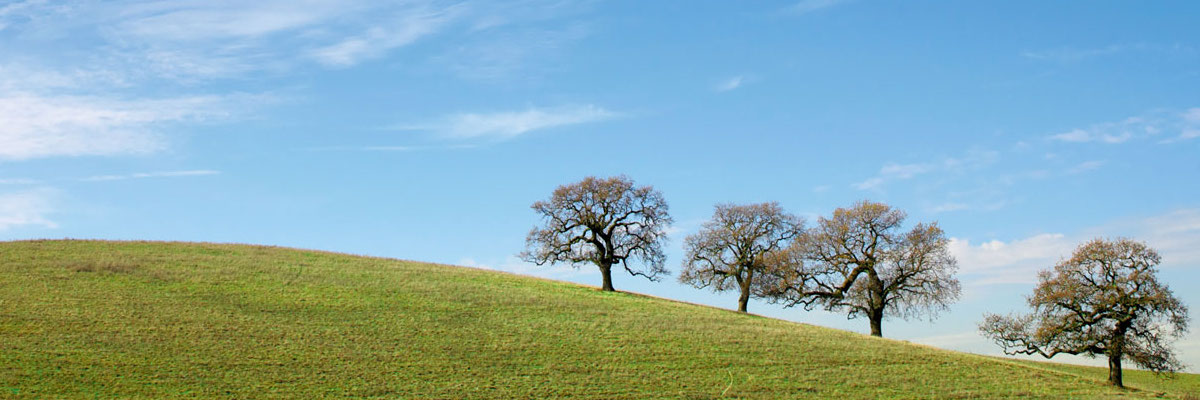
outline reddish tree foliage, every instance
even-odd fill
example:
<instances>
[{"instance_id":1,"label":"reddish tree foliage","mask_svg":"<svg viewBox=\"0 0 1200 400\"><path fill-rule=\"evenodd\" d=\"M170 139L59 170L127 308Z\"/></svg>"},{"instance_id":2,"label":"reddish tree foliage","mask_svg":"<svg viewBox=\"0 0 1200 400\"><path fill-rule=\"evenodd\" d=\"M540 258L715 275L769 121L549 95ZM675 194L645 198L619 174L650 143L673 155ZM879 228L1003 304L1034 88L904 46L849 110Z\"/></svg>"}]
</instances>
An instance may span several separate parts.
<instances>
[{"instance_id":1,"label":"reddish tree foliage","mask_svg":"<svg viewBox=\"0 0 1200 400\"><path fill-rule=\"evenodd\" d=\"M934 316L958 298L961 292L959 281L953 277L958 265L948 250L948 240L937 224L919 224L906 233L900 229L906 214L883 203L863 201L850 208L838 208L830 218L819 218L818 224L797 237L787 250L776 255L785 259L781 264L786 266L770 276L771 297L787 306L803 305L807 311L819 306L831 311L847 311L850 318L864 316L869 318L872 336L882 336L882 321L887 314L909 317L923 315Z\"/></svg>"},{"instance_id":2,"label":"reddish tree foliage","mask_svg":"<svg viewBox=\"0 0 1200 400\"><path fill-rule=\"evenodd\" d=\"M705 224L699 232L686 238L686 254L679 280L699 288L710 287L715 291L740 290L738 311L746 313L748 301L751 295L761 296L767 293L761 279L755 280L756 276L779 268L777 257L770 257L771 253L786 247L789 241L801 232L803 223L801 219L782 210L776 202L750 205L740 205L725 204L717 205L712 219Z\"/></svg>"},{"instance_id":3,"label":"reddish tree foliage","mask_svg":"<svg viewBox=\"0 0 1200 400\"><path fill-rule=\"evenodd\" d=\"M1077 248L1071 258L1058 263L1054 268L1039 274L1039 284L1027 301L1033 309L1033 314L1004 316L987 314L979 329L1004 348L1007 354L1037 354L1047 358L1060 354L1066 354L1107 357L1109 362L1109 384L1122 387L1122 360L1128 360L1147 369L1158 372L1174 372L1183 367L1170 347L1170 342L1186 333L1189 318L1187 309L1167 286L1157 281L1155 266L1162 261L1158 253L1144 244L1128 239L1107 240L1095 239Z\"/></svg>"},{"instance_id":4,"label":"reddish tree foliage","mask_svg":"<svg viewBox=\"0 0 1200 400\"><path fill-rule=\"evenodd\" d=\"M673 222L661 193L648 186L634 187L632 180L623 176L604 179L588 177L577 183L557 187L548 201L538 201L531 207L543 217L545 226L533 228L527 237L527 250L520 254L521 259L541 265L549 263L566 262L577 267L583 263L592 263L600 269L603 280L602 290L613 291L611 267L620 263L631 275L644 277L654 281L667 272L665 268L665 255L662 248L666 240L665 229ZM643 261L644 268L630 262L635 260Z\"/></svg>"}]
</instances>

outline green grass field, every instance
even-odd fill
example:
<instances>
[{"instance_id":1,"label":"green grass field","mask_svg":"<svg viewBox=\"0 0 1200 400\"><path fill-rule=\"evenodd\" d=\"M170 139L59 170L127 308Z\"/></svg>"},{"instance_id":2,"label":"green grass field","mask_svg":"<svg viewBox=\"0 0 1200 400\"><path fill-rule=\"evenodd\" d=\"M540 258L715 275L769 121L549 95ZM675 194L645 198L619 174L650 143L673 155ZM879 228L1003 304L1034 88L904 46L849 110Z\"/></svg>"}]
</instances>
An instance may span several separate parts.
<instances>
[{"instance_id":1,"label":"green grass field","mask_svg":"<svg viewBox=\"0 0 1200 400\"><path fill-rule=\"evenodd\" d=\"M0 398L303 398L336 397L415 398L587 398L610 399L671 398L697 399L864 398L1193 398L1200 384L1196 375L1182 375L1169 382L1141 373L1128 373L1129 391L1103 386L1104 369L1002 360L626 293L604 293L590 287L474 269L310 251L254 246L149 242L25 241L0 243Z\"/></svg>"}]
</instances>

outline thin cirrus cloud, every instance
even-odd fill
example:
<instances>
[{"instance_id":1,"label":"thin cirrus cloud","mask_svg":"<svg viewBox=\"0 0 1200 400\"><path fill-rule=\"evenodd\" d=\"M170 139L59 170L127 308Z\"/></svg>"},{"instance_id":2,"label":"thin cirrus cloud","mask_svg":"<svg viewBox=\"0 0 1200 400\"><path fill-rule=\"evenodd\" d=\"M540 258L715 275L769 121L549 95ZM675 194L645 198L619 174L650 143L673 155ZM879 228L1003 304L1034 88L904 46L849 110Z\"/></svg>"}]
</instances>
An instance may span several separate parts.
<instances>
[{"instance_id":1,"label":"thin cirrus cloud","mask_svg":"<svg viewBox=\"0 0 1200 400\"><path fill-rule=\"evenodd\" d=\"M49 214L54 213L51 204L57 195L57 190L50 188L38 188L36 189L5 193L0 193L0 231L22 226L38 226L46 228L53 228L58 227L56 223L48 219Z\"/></svg>"},{"instance_id":2,"label":"thin cirrus cloud","mask_svg":"<svg viewBox=\"0 0 1200 400\"><path fill-rule=\"evenodd\" d=\"M164 149L168 143L156 129L166 124L203 121L227 118L233 114L227 106L231 103L229 96L200 96L147 100L125 100L92 96L43 96L24 94L6 95L0 92L0 120L5 121L0 127L0 160L15 161L60 156L103 156L150 153Z\"/></svg>"},{"instance_id":3,"label":"thin cirrus cloud","mask_svg":"<svg viewBox=\"0 0 1200 400\"><path fill-rule=\"evenodd\" d=\"M1084 128L1077 128L1066 132L1050 135L1046 138L1052 141L1067 143L1094 143L1117 144L1160 137L1158 143L1162 144L1188 140L1200 137L1200 108L1191 108L1183 111L1169 111L1157 110L1116 121L1097 123Z\"/></svg>"},{"instance_id":4,"label":"thin cirrus cloud","mask_svg":"<svg viewBox=\"0 0 1200 400\"><path fill-rule=\"evenodd\" d=\"M416 125L394 126L392 129L426 131L431 132L441 138L452 140L488 140L499 141L512 139L530 132L573 125L598 122L614 118L620 115L596 105L572 105L548 108L531 107L525 110L488 113L463 113L450 115L433 123Z\"/></svg>"},{"instance_id":5,"label":"thin cirrus cloud","mask_svg":"<svg viewBox=\"0 0 1200 400\"><path fill-rule=\"evenodd\" d=\"M343 68L379 57L391 51L443 30L469 10L465 3L447 3L431 0L392 2L309 0L294 1L274 0L247 2L222 0L212 1L172 1L151 0L123 2L84 2L65 5L42 2L26 2L0 9L0 27L30 37L39 48L58 49L58 53L76 58L59 59L65 66L88 65L89 69L111 71L126 82L159 79L188 82L243 76L258 71L283 71L313 63L332 68Z\"/></svg>"},{"instance_id":6,"label":"thin cirrus cloud","mask_svg":"<svg viewBox=\"0 0 1200 400\"><path fill-rule=\"evenodd\" d=\"M1197 52L1195 48L1181 44L1128 43L1124 44L1113 44L1101 47L1081 48L1064 47L1060 48L1039 50L1034 51L1030 50L1021 52L1021 56L1029 59L1062 62L1075 62L1130 53L1151 53L1182 56L1186 59L1196 56Z\"/></svg>"},{"instance_id":7,"label":"thin cirrus cloud","mask_svg":"<svg viewBox=\"0 0 1200 400\"><path fill-rule=\"evenodd\" d=\"M80 179L80 181L93 182L126 180L135 179L158 178L186 177L218 175L221 171L211 170L182 170L180 171L165 171L157 172L137 173L122 175L101 175L88 177Z\"/></svg>"},{"instance_id":8,"label":"thin cirrus cloud","mask_svg":"<svg viewBox=\"0 0 1200 400\"><path fill-rule=\"evenodd\" d=\"M802 0L788 7L786 10L791 13L796 14L806 14L838 5L846 2L849 0Z\"/></svg>"},{"instance_id":9,"label":"thin cirrus cloud","mask_svg":"<svg viewBox=\"0 0 1200 400\"><path fill-rule=\"evenodd\" d=\"M1106 162L1101 160L1093 160L1089 161L1082 162L1066 170L1066 174L1078 174L1098 169L1102 167Z\"/></svg>"},{"instance_id":10,"label":"thin cirrus cloud","mask_svg":"<svg viewBox=\"0 0 1200 400\"><path fill-rule=\"evenodd\" d=\"M114 43L130 42L151 51L138 50L153 61L160 63L162 70L236 74L255 69L293 63L306 57L328 67L344 68L375 58L393 49L407 45L439 30L454 16L458 5L442 6L432 1L415 1L396 3L357 1L309 0L300 2L269 0L254 2L215 1L192 2L150 1L126 7L118 29L107 33Z\"/></svg>"},{"instance_id":11,"label":"thin cirrus cloud","mask_svg":"<svg viewBox=\"0 0 1200 400\"><path fill-rule=\"evenodd\" d=\"M397 17L394 21L368 28L361 34L343 39L336 43L314 49L310 52L311 56L325 66L343 68L352 66L362 61L375 58L393 49L407 45L436 32L458 15L457 9L450 8L441 10L420 10Z\"/></svg>"},{"instance_id":12,"label":"thin cirrus cloud","mask_svg":"<svg viewBox=\"0 0 1200 400\"><path fill-rule=\"evenodd\" d=\"M728 79L716 85L714 89L718 92L725 92L734 90L740 88L746 81L746 77L739 75Z\"/></svg>"},{"instance_id":13,"label":"thin cirrus cloud","mask_svg":"<svg viewBox=\"0 0 1200 400\"><path fill-rule=\"evenodd\" d=\"M877 175L852 185L857 190L877 190L889 182L911 179L918 176L936 172L962 172L970 169L974 169L995 162L999 156L999 152L986 150L970 150L961 157L947 157L938 161L906 164L888 163L881 167Z\"/></svg>"}]
</instances>

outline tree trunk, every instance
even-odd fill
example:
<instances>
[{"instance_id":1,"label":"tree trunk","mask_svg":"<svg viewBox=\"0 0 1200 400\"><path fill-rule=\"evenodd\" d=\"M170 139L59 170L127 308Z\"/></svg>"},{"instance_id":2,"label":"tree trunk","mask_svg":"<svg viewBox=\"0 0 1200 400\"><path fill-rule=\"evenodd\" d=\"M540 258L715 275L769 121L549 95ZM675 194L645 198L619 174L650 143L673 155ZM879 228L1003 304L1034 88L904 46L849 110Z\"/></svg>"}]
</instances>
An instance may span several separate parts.
<instances>
[{"instance_id":1,"label":"tree trunk","mask_svg":"<svg viewBox=\"0 0 1200 400\"><path fill-rule=\"evenodd\" d=\"M882 308L879 308L870 310L869 315L870 324L871 328L871 336L882 337L882 321L884 313Z\"/></svg>"},{"instance_id":2,"label":"tree trunk","mask_svg":"<svg viewBox=\"0 0 1200 400\"><path fill-rule=\"evenodd\" d=\"M750 294L751 281L753 276L753 271L747 269L746 276L744 279L738 279L740 289L740 293L738 307L738 311L741 312L746 313Z\"/></svg>"},{"instance_id":3,"label":"tree trunk","mask_svg":"<svg viewBox=\"0 0 1200 400\"><path fill-rule=\"evenodd\" d=\"M871 330L871 336L882 337L881 327L885 306L885 296L883 283L873 268L868 273L869 306L868 307Z\"/></svg>"},{"instance_id":4,"label":"tree trunk","mask_svg":"<svg viewBox=\"0 0 1200 400\"><path fill-rule=\"evenodd\" d=\"M1118 321L1111 341L1107 347L1107 352L1109 364L1109 375L1108 384L1116 387L1123 388L1121 359L1123 355L1125 346L1125 335L1132 323L1132 317Z\"/></svg>"},{"instance_id":5,"label":"tree trunk","mask_svg":"<svg viewBox=\"0 0 1200 400\"><path fill-rule=\"evenodd\" d=\"M611 273L611 265L606 266L602 265L600 269L603 279L602 291L616 291L613 287Z\"/></svg>"},{"instance_id":6,"label":"tree trunk","mask_svg":"<svg viewBox=\"0 0 1200 400\"><path fill-rule=\"evenodd\" d=\"M1121 359L1121 355L1109 355L1109 373L1108 384L1117 387L1123 388L1122 372Z\"/></svg>"},{"instance_id":7,"label":"tree trunk","mask_svg":"<svg viewBox=\"0 0 1200 400\"><path fill-rule=\"evenodd\" d=\"M743 313L747 312L747 307L750 293L749 290L749 285L743 284L741 288L741 293L739 297L738 306L738 311Z\"/></svg>"}]
</instances>

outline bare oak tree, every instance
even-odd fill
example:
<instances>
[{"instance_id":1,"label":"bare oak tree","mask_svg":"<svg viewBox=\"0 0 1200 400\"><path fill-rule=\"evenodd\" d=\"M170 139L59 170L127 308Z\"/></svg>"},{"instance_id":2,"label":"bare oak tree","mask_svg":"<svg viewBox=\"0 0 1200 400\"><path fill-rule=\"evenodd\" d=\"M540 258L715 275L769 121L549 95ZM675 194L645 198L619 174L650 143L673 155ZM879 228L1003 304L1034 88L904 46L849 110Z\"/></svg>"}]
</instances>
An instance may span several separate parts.
<instances>
[{"instance_id":1,"label":"bare oak tree","mask_svg":"<svg viewBox=\"0 0 1200 400\"><path fill-rule=\"evenodd\" d=\"M1187 309L1167 286L1157 281L1155 267L1161 260L1158 253L1144 244L1128 239L1107 240L1095 239L1077 248L1070 259L1059 262L1053 269L1039 272L1039 284L1027 302L1034 309L1032 314L1003 316L988 314L979 329L1004 348L1006 354L1040 355L1047 358L1062 354L1108 357L1110 385L1122 387L1122 360L1126 359L1154 372L1175 372L1183 367L1170 347L1170 341L1181 337L1186 332L1189 319Z\"/></svg>"},{"instance_id":2,"label":"bare oak tree","mask_svg":"<svg viewBox=\"0 0 1200 400\"><path fill-rule=\"evenodd\" d=\"M758 297L765 293L762 285L756 285L756 275L778 267L773 261L779 261L777 257L770 257L771 253L783 248L802 230L802 219L784 212L777 202L748 205L721 204L716 206L712 219L704 224L699 232L686 238L686 254L679 280L699 288L710 287L715 291L739 290L738 311L746 313L748 301L752 293Z\"/></svg>"},{"instance_id":3,"label":"bare oak tree","mask_svg":"<svg viewBox=\"0 0 1200 400\"><path fill-rule=\"evenodd\" d=\"M599 268L603 278L602 290L613 291L611 268L619 263L631 275L642 276L654 282L668 271L664 268L665 256L662 248L666 240L665 229L673 222L661 193L648 186L634 187L632 180L623 176L604 179L588 177L577 183L561 186L556 189L549 200L535 202L531 207L544 218L545 225L531 230L526 239L527 249L519 255L524 260L541 265L549 263L565 262L577 267L583 263L593 263ZM639 269L630 263L638 259L646 265Z\"/></svg>"},{"instance_id":4,"label":"bare oak tree","mask_svg":"<svg viewBox=\"0 0 1200 400\"><path fill-rule=\"evenodd\" d=\"M960 296L960 284L954 276L958 265L948 249L949 241L936 223L921 223L905 233L900 229L906 213L881 203L862 201L849 208L838 208L830 218L820 217L817 225L804 231L787 250L778 254L786 266L770 277L771 297L787 307L802 305L808 311L820 306L829 311L847 311L849 319L864 316L869 319L872 336L882 336L882 321L886 315L898 315L904 318L926 315L932 318Z\"/></svg>"}]
</instances>

